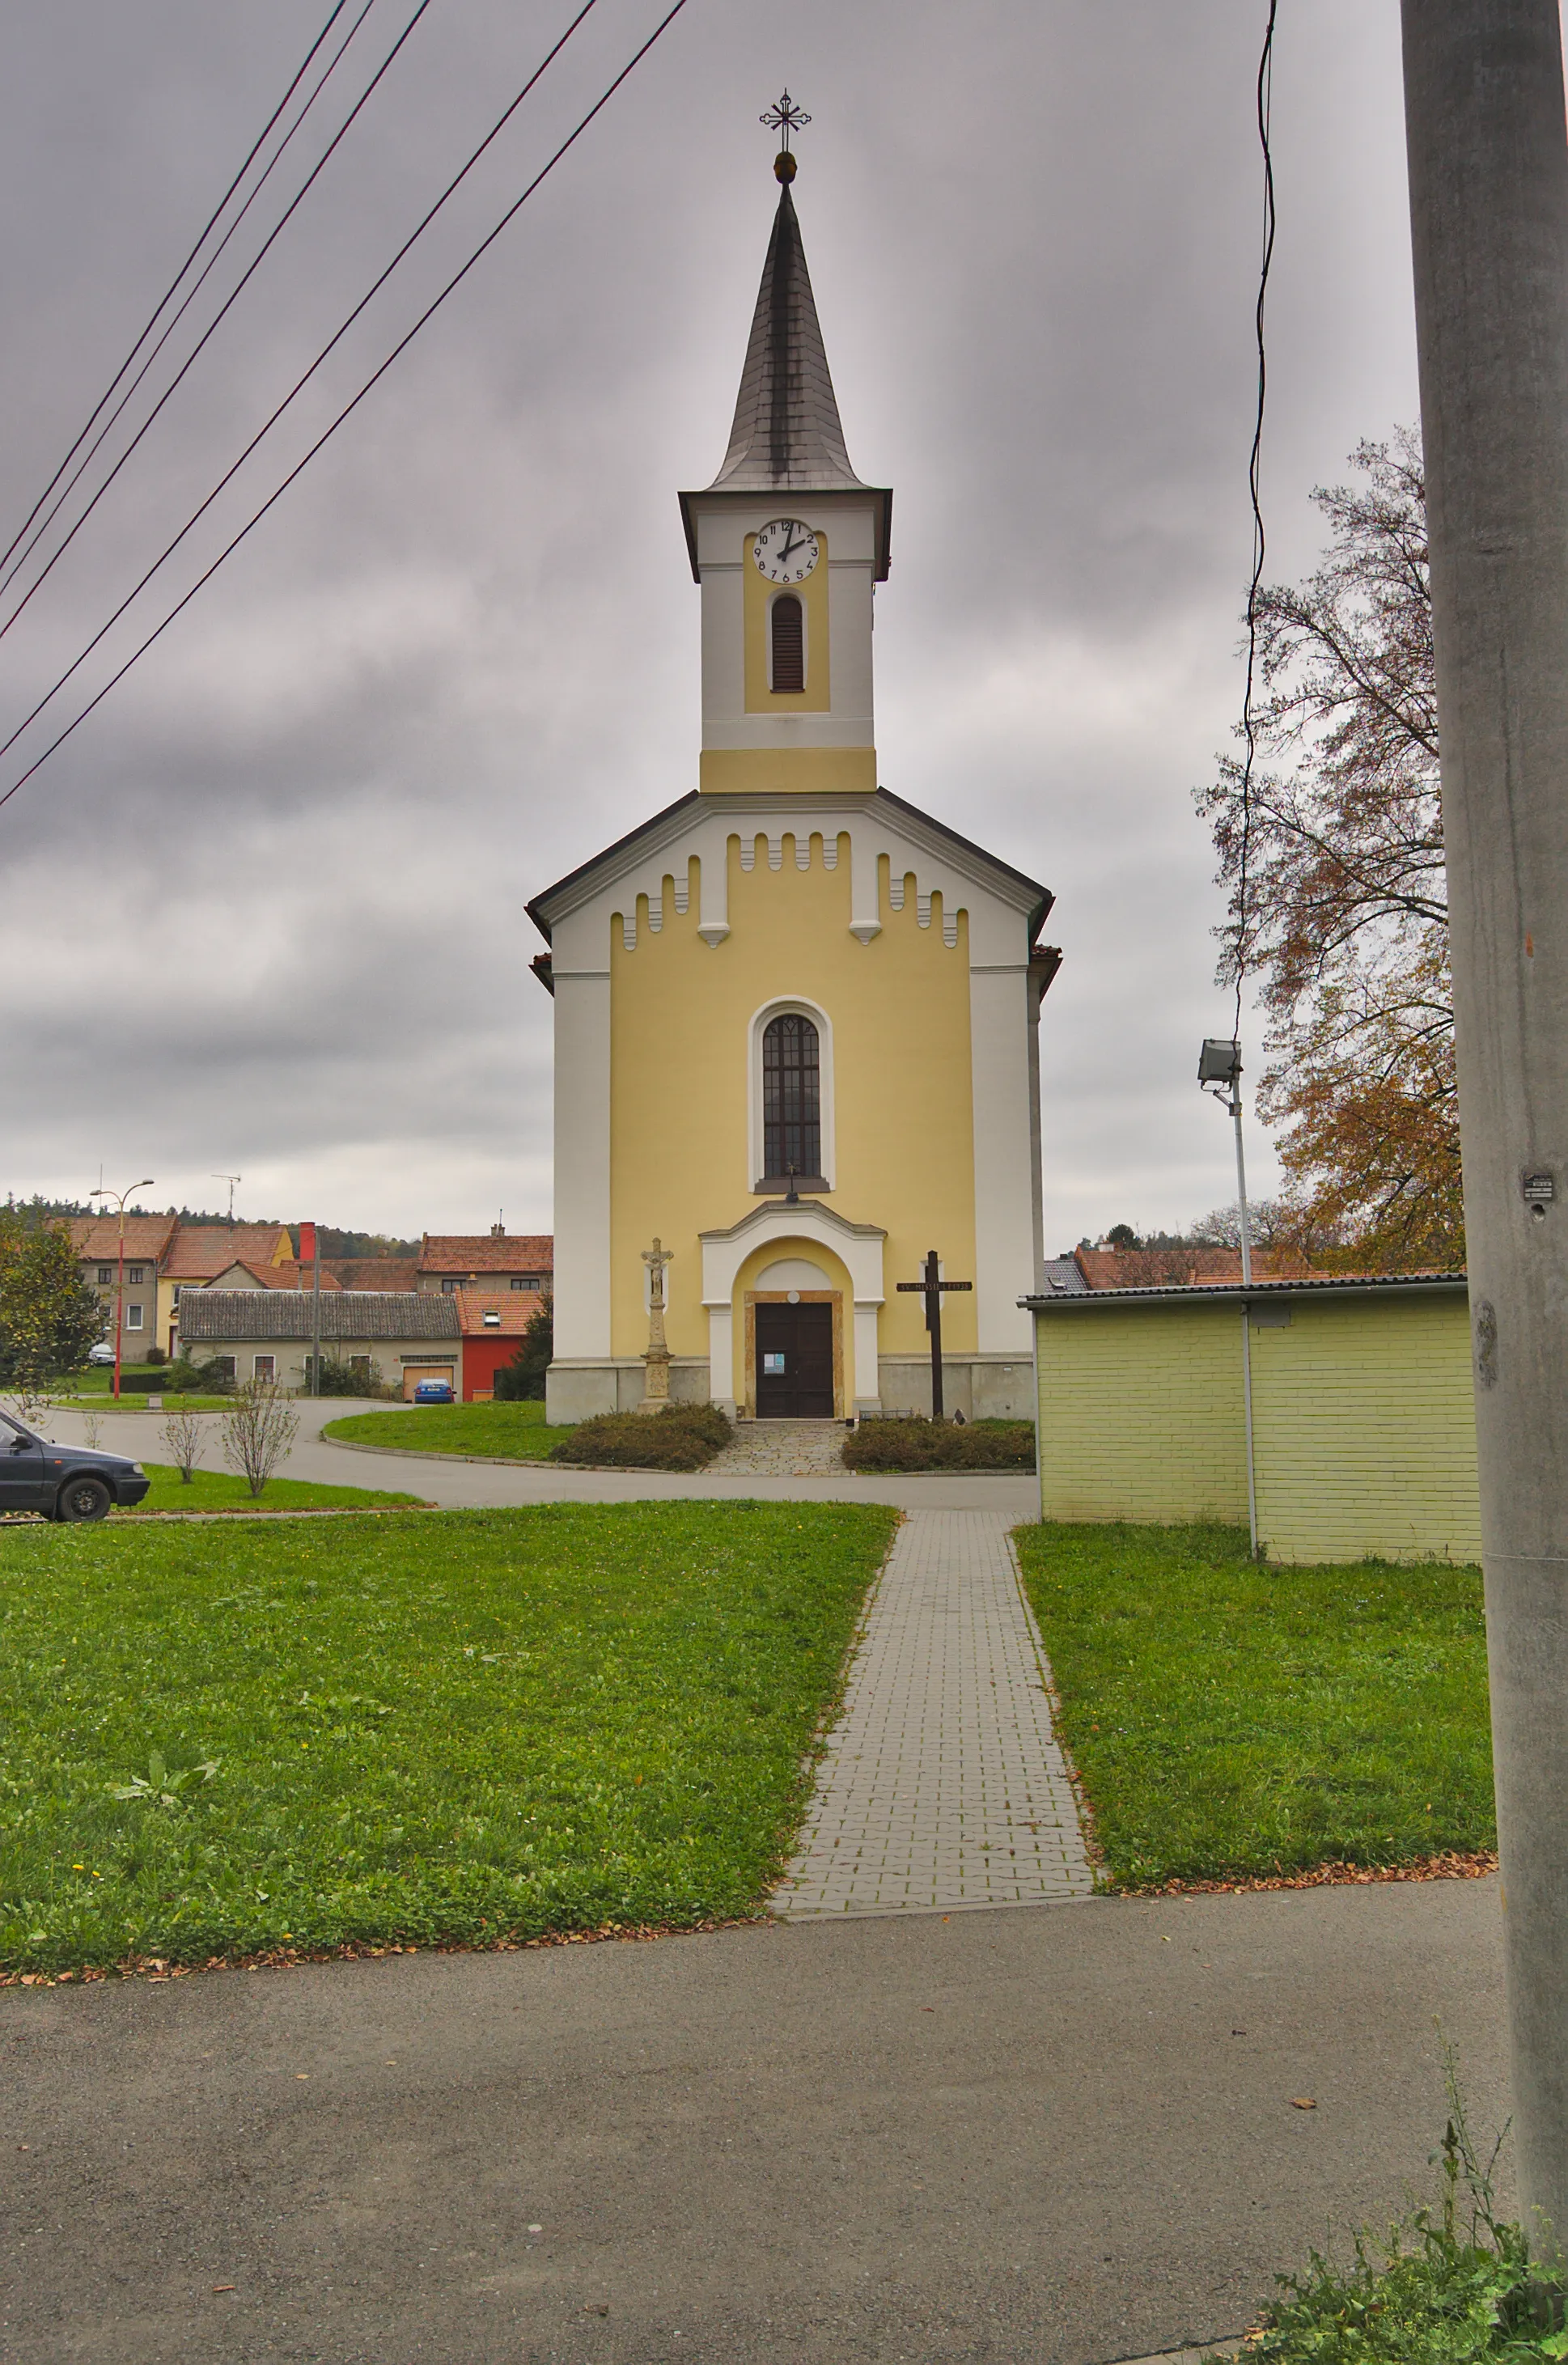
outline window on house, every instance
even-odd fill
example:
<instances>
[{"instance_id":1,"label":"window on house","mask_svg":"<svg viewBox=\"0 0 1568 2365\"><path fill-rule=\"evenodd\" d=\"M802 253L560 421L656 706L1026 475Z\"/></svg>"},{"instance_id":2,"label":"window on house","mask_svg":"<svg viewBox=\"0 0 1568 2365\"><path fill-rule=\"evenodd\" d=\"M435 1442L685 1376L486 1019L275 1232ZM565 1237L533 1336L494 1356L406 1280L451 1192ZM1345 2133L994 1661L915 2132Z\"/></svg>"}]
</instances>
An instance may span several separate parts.
<instances>
[{"instance_id":1,"label":"window on house","mask_svg":"<svg viewBox=\"0 0 1568 2365\"><path fill-rule=\"evenodd\" d=\"M131 1303L126 1308L126 1328L132 1331L140 1330L143 1326L143 1308L140 1303Z\"/></svg>"},{"instance_id":2,"label":"window on house","mask_svg":"<svg viewBox=\"0 0 1568 2365\"><path fill-rule=\"evenodd\" d=\"M139 1285L143 1283L145 1277L143 1266L139 1265L131 1265L127 1267L126 1277L128 1282Z\"/></svg>"},{"instance_id":3,"label":"window on house","mask_svg":"<svg viewBox=\"0 0 1568 2365\"><path fill-rule=\"evenodd\" d=\"M256 1381L269 1384L275 1384L275 1356L271 1353L256 1353L253 1358L253 1376Z\"/></svg>"},{"instance_id":4,"label":"window on house","mask_svg":"<svg viewBox=\"0 0 1568 2365\"><path fill-rule=\"evenodd\" d=\"M459 1280L454 1277L446 1277L442 1280L441 1286L442 1294L451 1295L456 1293L460 1285Z\"/></svg>"},{"instance_id":5,"label":"window on house","mask_svg":"<svg viewBox=\"0 0 1568 2365\"><path fill-rule=\"evenodd\" d=\"M236 1376L236 1360L233 1354L220 1354L211 1358L211 1364L217 1373L232 1382Z\"/></svg>"},{"instance_id":6,"label":"window on house","mask_svg":"<svg viewBox=\"0 0 1568 2365\"><path fill-rule=\"evenodd\" d=\"M368 1378L371 1368L371 1356L367 1353L356 1353L351 1355L348 1360L352 1370Z\"/></svg>"},{"instance_id":7,"label":"window on house","mask_svg":"<svg viewBox=\"0 0 1568 2365\"><path fill-rule=\"evenodd\" d=\"M793 594L784 594L775 600L770 611L770 688L775 694L798 693L804 690L804 621L801 601Z\"/></svg>"},{"instance_id":8,"label":"window on house","mask_svg":"<svg viewBox=\"0 0 1568 2365\"><path fill-rule=\"evenodd\" d=\"M818 1031L811 1021L798 1013L786 1013L768 1023L763 1039L764 1176L776 1179L789 1175L815 1176L821 1172L820 1061Z\"/></svg>"},{"instance_id":9,"label":"window on house","mask_svg":"<svg viewBox=\"0 0 1568 2365\"><path fill-rule=\"evenodd\" d=\"M113 1283L115 1277L115 1268L111 1265L99 1265L97 1269L97 1282L99 1286L106 1286Z\"/></svg>"},{"instance_id":10,"label":"window on house","mask_svg":"<svg viewBox=\"0 0 1568 2365\"><path fill-rule=\"evenodd\" d=\"M541 1288L540 1277L534 1274L525 1276L512 1276L510 1283L511 1291L533 1292Z\"/></svg>"}]
</instances>

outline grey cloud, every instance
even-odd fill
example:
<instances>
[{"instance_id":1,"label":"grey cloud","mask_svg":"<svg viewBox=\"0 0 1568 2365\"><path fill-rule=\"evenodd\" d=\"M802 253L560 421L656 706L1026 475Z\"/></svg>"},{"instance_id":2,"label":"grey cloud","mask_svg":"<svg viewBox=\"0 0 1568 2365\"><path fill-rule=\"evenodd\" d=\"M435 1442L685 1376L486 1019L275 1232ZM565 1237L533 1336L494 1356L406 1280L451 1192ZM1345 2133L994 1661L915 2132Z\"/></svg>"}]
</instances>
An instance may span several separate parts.
<instances>
[{"instance_id":1,"label":"grey cloud","mask_svg":"<svg viewBox=\"0 0 1568 2365\"><path fill-rule=\"evenodd\" d=\"M796 195L853 458L897 488L893 577L878 600L879 735L884 779L1053 884L1067 963L1046 1007L1049 1245L1113 1219L1177 1223L1231 1194L1228 1130L1190 1082L1197 1037L1226 1019L1213 983L1211 853L1188 801L1236 717L1259 189L1249 98L1262 12L1225 0L978 0L691 4L657 53L386 384L136 675L0 818L0 1090L11 1188L82 1189L105 1163L196 1198L211 1167L239 1166L267 1207L398 1229L549 1221L549 1003L531 977L527 896L693 781L698 727L696 615L673 493L711 476L722 451L774 193L758 112L786 79L813 114ZM81 0L19 23L3 106L3 517L22 512L323 12ZM434 7L312 206L50 591L0 652L0 710L14 716L238 446L566 13L457 0ZM1415 406L1394 13L1325 0L1282 30L1275 104L1282 211L1266 482L1280 571L1311 559L1310 485ZM643 0L605 0L585 51L278 444L291 460L440 274L655 11Z\"/></svg>"}]
</instances>

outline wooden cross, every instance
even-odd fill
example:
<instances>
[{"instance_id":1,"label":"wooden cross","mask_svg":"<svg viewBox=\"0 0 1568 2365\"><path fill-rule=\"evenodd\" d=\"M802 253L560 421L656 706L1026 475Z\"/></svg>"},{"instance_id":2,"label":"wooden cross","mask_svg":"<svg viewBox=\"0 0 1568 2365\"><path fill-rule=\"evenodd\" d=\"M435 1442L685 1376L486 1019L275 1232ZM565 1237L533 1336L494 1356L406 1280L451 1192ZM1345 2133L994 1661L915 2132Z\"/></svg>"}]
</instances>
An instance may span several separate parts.
<instances>
[{"instance_id":1,"label":"wooden cross","mask_svg":"<svg viewBox=\"0 0 1568 2365\"><path fill-rule=\"evenodd\" d=\"M924 1318L931 1339L932 1369L932 1418L945 1418L941 1333L941 1295L945 1292L971 1292L974 1284L967 1281L947 1281L940 1278L938 1252L932 1249L924 1261L924 1278L917 1282L901 1282L895 1285L899 1293L922 1293L925 1298Z\"/></svg>"}]
</instances>

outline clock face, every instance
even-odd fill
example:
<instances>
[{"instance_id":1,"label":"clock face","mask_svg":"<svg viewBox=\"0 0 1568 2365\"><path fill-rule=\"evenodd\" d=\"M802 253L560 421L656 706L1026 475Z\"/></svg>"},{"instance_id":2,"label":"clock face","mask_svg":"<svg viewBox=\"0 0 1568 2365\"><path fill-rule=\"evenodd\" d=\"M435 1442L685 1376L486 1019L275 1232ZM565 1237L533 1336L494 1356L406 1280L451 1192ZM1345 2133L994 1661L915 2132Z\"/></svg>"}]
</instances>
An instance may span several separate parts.
<instances>
[{"instance_id":1,"label":"clock face","mask_svg":"<svg viewBox=\"0 0 1568 2365\"><path fill-rule=\"evenodd\" d=\"M816 535L801 521L780 518L767 523L755 537L753 548L754 563L767 580L782 584L801 582L812 573L819 561L820 548Z\"/></svg>"}]
</instances>

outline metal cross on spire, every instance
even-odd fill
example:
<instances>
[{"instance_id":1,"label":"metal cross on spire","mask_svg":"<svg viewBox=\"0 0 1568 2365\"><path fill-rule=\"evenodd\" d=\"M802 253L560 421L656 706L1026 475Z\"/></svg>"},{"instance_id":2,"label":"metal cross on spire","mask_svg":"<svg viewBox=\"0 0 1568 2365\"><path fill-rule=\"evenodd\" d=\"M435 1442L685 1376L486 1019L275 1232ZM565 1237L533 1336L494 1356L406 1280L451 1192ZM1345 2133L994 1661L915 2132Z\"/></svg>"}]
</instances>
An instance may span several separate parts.
<instances>
[{"instance_id":1,"label":"metal cross on spire","mask_svg":"<svg viewBox=\"0 0 1568 2365\"><path fill-rule=\"evenodd\" d=\"M786 88L778 102L757 118L766 127L781 134L781 148L775 163L776 176L786 184L795 176L796 162L790 150L790 130L798 130L810 123L812 118L796 105Z\"/></svg>"}]
</instances>

